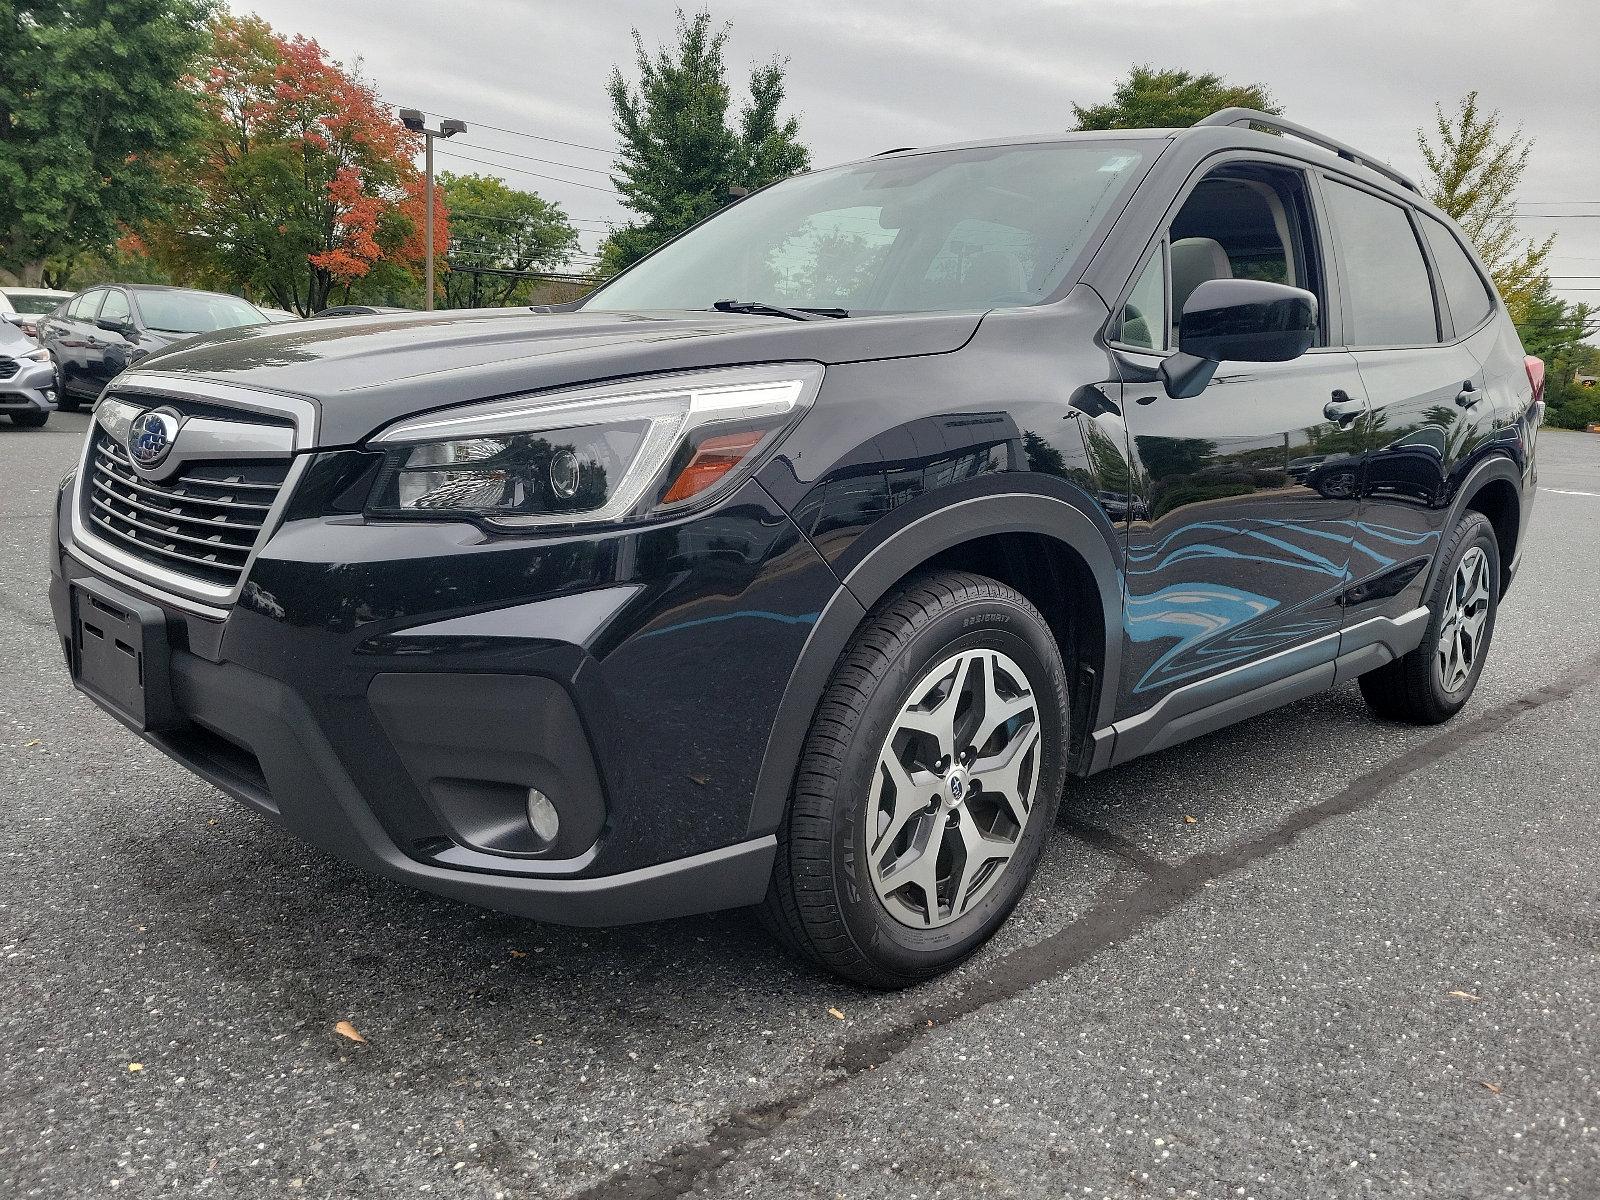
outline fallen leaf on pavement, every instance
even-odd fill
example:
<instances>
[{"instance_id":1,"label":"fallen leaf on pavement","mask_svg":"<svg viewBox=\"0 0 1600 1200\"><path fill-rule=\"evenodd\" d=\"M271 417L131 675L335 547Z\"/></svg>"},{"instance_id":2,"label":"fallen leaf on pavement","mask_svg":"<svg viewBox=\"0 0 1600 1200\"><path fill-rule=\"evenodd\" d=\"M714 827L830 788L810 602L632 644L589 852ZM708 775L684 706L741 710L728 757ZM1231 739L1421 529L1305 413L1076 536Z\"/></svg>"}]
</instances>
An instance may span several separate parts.
<instances>
[{"instance_id":1,"label":"fallen leaf on pavement","mask_svg":"<svg viewBox=\"0 0 1600 1200\"><path fill-rule=\"evenodd\" d=\"M1198 819L1191 815L1185 815L1183 818L1183 823L1190 824L1198 823Z\"/></svg>"},{"instance_id":2,"label":"fallen leaf on pavement","mask_svg":"<svg viewBox=\"0 0 1600 1200\"><path fill-rule=\"evenodd\" d=\"M1480 1081L1483 1087L1496 1095L1502 1094L1502 1088L1495 1084L1485 1081Z\"/></svg>"},{"instance_id":3,"label":"fallen leaf on pavement","mask_svg":"<svg viewBox=\"0 0 1600 1200\"><path fill-rule=\"evenodd\" d=\"M839 1020L842 1021L846 1020L846 1014L836 1008L831 1007L827 1010L830 1015Z\"/></svg>"},{"instance_id":4,"label":"fallen leaf on pavement","mask_svg":"<svg viewBox=\"0 0 1600 1200\"><path fill-rule=\"evenodd\" d=\"M1473 1001L1478 1001L1482 999L1481 996L1464 991L1457 990L1453 990L1447 993L1450 997Z\"/></svg>"},{"instance_id":5,"label":"fallen leaf on pavement","mask_svg":"<svg viewBox=\"0 0 1600 1200\"><path fill-rule=\"evenodd\" d=\"M128 1065L128 1072L141 1072L143 1069L143 1064L138 1062L130 1062Z\"/></svg>"},{"instance_id":6,"label":"fallen leaf on pavement","mask_svg":"<svg viewBox=\"0 0 1600 1200\"><path fill-rule=\"evenodd\" d=\"M511 957L518 958L522 958L527 957L527 952L515 949L509 951Z\"/></svg>"},{"instance_id":7,"label":"fallen leaf on pavement","mask_svg":"<svg viewBox=\"0 0 1600 1200\"><path fill-rule=\"evenodd\" d=\"M365 1044L367 1040L348 1020L341 1020L334 1026L334 1032L347 1039L357 1043Z\"/></svg>"},{"instance_id":8,"label":"fallen leaf on pavement","mask_svg":"<svg viewBox=\"0 0 1600 1200\"><path fill-rule=\"evenodd\" d=\"M34 738L24 743L24 748L31 748L42 744L42 739Z\"/></svg>"}]
</instances>

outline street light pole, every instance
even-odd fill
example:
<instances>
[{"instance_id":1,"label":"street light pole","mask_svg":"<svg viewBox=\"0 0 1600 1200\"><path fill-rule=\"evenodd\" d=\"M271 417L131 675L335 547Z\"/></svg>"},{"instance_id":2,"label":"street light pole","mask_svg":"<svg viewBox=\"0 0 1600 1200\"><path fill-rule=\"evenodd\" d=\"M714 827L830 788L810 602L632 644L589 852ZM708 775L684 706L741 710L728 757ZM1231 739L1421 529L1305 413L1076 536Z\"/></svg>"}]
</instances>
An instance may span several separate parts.
<instances>
[{"instance_id":1,"label":"street light pole","mask_svg":"<svg viewBox=\"0 0 1600 1200\"><path fill-rule=\"evenodd\" d=\"M433 311L435 300L434 175L433 150L434 133L425 130L425 289L424 310Z\"/></svg>"},{"instance_id":2,"label":"street light pole","mask_svg":"<svg viewBox=\"0 0 1600 1200\"><path fill-rule=\"evenodd\" d=\"M425 211L424 218L425 250L425 284L424 309L430 311L434 309L435 265L434 232L434 175L433 154L435 137L448 138L466 130L465 122L455 119L442 119L438 129L427 129L422 111L412 109L401 109L399 115L402 123L409 131L422 133L425 141Z\"/></svg>"}]
</instances>

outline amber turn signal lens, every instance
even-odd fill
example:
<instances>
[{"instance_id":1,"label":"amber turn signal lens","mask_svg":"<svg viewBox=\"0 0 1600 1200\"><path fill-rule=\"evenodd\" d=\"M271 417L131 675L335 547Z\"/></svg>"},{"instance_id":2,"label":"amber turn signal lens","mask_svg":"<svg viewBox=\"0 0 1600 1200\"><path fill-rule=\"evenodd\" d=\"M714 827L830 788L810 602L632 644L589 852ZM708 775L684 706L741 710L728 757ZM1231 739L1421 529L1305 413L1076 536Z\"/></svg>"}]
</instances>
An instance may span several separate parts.
<instances>
[{"instance_id":1,"label":"amber turn signal lens","mask_svg":"<svg viewBox=\"0 0 1600 1200\"><path fill-rule=\"evenodd\" d=\"M671 504L692 498L712 486L737 467L744 457L760 443L767 434L762 430L748 430L707 438L696 447L692 457L663 497L662 504Z\"/></svg>"}]
</instances>

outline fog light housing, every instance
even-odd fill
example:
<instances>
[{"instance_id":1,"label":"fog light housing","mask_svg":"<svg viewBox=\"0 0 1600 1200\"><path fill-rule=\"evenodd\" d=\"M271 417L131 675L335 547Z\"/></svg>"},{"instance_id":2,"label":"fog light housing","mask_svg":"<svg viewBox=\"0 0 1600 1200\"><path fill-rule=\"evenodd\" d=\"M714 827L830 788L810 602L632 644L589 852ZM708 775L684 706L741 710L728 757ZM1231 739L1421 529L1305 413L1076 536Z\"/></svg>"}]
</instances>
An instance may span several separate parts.
<instances>
[{"instance_id":1,"label":"fog light housing","mask_svg":"<svg viewBox=\"0 0 1600 1200\"><path fill-rule=\"evenodd\" d=\"M553 803L543 792L536 788L530 788L528 792L527 805L527 815L529 824L535 836L547 845L554 842L559 832L559 815Z\"/></svg>"}]
</instances>

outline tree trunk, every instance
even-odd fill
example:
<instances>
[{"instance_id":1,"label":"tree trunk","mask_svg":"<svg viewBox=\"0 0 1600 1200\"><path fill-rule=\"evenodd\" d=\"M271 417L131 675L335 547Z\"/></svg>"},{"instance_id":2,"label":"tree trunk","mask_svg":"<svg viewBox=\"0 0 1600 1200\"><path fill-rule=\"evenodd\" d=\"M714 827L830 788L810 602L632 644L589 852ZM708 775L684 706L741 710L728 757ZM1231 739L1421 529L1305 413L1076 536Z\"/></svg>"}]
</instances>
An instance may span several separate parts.
<instances>
[{"instance_id":1,"label":"tree trunk","mask_svg":"<svg viewBox=\"0 0 1600 1200\"><path fill-rule=\"evenodd\" d=\"M41 287L45 266L43 259L22 263L15 271L0 267L0 285L20 287Z\"/></svg>"}]
</instances>

